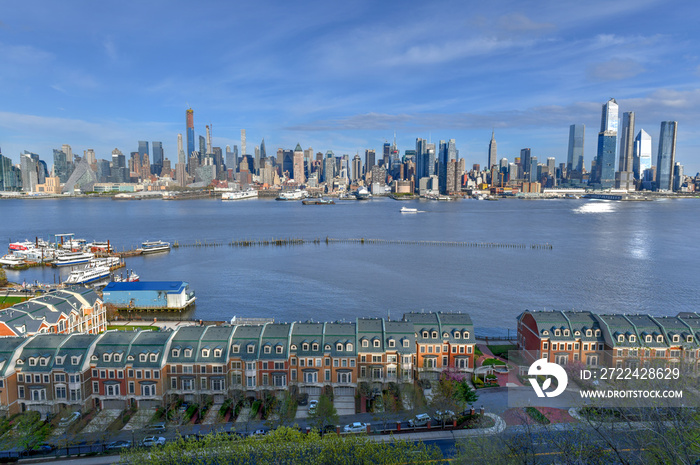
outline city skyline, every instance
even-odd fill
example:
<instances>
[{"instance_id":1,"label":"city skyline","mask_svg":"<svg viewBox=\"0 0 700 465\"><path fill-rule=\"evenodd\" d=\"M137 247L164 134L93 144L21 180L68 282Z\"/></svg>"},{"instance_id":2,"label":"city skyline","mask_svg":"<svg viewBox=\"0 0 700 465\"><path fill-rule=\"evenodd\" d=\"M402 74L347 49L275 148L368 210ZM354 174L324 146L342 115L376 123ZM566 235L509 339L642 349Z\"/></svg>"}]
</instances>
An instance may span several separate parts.
<instances>
[{"instance_id":1,"label":"city skyline","mask_svg":"<svg viewBox=\"0 0 700 465\"><path fill-rule=\"evenodd\" d=\"M567 162L568 128L574 124L597 128L601 103L614 96L621 113L635 111L635 129L651 134L655 161L661 121L680 121L676 157L690 174L700 171L699 57L695 56L691 6L675 5L673 11L656 1L579 5L554 3L545 9L514 2L492 7L443 3L439 5L357 3L340 9L319 3L292 5L203 6L186 18L179 13L187 4L151 3L137 7L101 5L90 13L48 3L39 9L18 4L0 14L0 57L6 65L0 73L4 106L0 114L0 148L16 164L23 149L46 158L63 144L71 144L76 154L93 147L97 158L108 158L115 146L126 154L136 150L138 140L162 141L164 154L173 164L178 160L177 134L190 143L181 114L188 108L194 108L194 140L205 134L205 125L212 125L213 144L220 147L240 145L239 131L245 127L251 140L266 140L269 147L312 147L317 151L362 156L365 149L377 150L396 133L400 153L414 148L416 137L434 142L456 138L458 151L468 166L486 161L492 129L498 142L498 157L513 160L524 146L532 149L532 157ZM591 128L585 137L587 171L596 155L597 133ZM193 22L209 32L201 37L191 33ZM150 17L158 17L159 28L151 28ZM58 38L54 32L58 23L64 25ZM439 66L450 72L435 73Z\"/></svg>"}]
</instances>

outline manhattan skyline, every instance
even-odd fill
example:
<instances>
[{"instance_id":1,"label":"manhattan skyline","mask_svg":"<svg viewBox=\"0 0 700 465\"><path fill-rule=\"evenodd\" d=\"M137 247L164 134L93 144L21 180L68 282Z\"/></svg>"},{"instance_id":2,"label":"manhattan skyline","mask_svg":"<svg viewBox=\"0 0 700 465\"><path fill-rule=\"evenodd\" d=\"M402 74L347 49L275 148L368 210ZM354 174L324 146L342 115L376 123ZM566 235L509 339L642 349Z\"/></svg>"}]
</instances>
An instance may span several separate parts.
<instances>
[{"instance_id":1,"label":"manhattan skyline","mask_svg":"<svg viewBox=\"0 0 700 465\"><path fill-rule=\"evenodd\" d=\"M566 162L569 125L586 124L584 161L588 170L595 155L601 103L614 96L621 114L634 111L636 130L644 129L652 138L652 157L655 164L661 121L679 121L676 157L691 175L700 170L700 58L695 54L697 34L690 22L697 7L692 4L675 4L672 9L656 1L585 4L501 2L497 7L462 5L458 3L357 3L340 7L311 2L291 6L273 2L235 5L217 4L193 8L185 2L136 4L98 5L88 12L75 5L13 5L0 13L0 95L4 104L0 116L0 147L16 164L23 149L49 159L53 149L69 143L76 154L93 147L98 158L107 158L115 146L126 153L136 150L139 140L162 141L164 158L178 160L177 134L188 140L182 115L185 109L193 107L195 139L205 134L205 125L211 125L214 146L240 145L240 129L246 129L249 141L265 140L268 147L312 147L317 151L353 154L379 148L396 133L399 151L415 148L415 138L456 140L461 159L484 165L493 129L498 143L498 156L513 160L525 146L540 160L555 156L557 163Z\"/></svg>"}]
</instances>

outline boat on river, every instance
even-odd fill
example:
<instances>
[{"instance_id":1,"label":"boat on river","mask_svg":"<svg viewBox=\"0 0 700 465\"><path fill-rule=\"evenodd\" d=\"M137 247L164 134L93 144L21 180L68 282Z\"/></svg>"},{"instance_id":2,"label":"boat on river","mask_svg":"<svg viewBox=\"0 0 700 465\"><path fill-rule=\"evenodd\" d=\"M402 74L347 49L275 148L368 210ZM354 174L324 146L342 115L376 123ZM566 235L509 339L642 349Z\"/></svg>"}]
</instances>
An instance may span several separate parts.
<instances>
[{"instance_id":1,"label":"boat on river","mask_svg":"<svg viewBox=\"0 0 700 465\"><path fill-rule=\"evenodd\" d=\"M149 254L163 252L169 252L171 247L170 242L158 241L147 241L143 242L141 248L137 249L143 254Z\"/></svg>"},{"instance_id":2,"label":"boat on river","mask_svg":"<svg viewBox=\"0 0 700 465\"><path fill-rule=\"evenodd\" d=\"M110 269L109 266L103 265L87 265L87 266L72 271L64 283L69 284L85 284L97 281L109 277L110 273Z\"/></svg>"},{"instance_id":3,"label":"boat on river","mask_svg":"<svg viewBox=\"0 0 700 465\"><path fill-rule=\"evenodd\" d=\"M252 188L247 190L243 191L223 192L221 197L222 201L225 200L240 200L252 198L258 198L258 191Z\"/></svg>"},{"instance_id":4,"label":"boat on river","mask_svg":"<svg viewBox=\"0 0 700 465\"><path fill-rule=\"evenodd\" d=\"M401 213L416 213L419 211L417 210L419 209L415 208L402 207L400 210Z\"/></svg>"}]
</instances>

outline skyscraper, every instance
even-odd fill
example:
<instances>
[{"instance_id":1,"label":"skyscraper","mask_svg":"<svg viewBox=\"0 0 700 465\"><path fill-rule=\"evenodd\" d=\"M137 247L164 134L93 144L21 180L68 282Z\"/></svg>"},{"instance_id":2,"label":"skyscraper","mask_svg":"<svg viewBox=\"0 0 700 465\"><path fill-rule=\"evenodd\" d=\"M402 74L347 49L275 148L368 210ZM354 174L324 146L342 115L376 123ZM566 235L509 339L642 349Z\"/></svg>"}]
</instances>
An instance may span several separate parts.
<instances>
[{"instance_id":1,"label":"skyscraper","mask_svg":"<svg viewBox=\"0 0 700 465\"><path fill-rule=\"evenodd\" d=\"M520 150L520 161L523 173L523 177L525 180L529 180L529 177L531 165L531 148L525 148Z\"/></svg>"},{"instance_id":2,"label":"skyscraper","mask_svg":"<svg viewBox=\"0 0 700 465\"><path fill-rule=\"evenodd\" d=\"M615 166L616 150L619 118L618 113L618 106L614 98L612 98L602 106L601 129L599 133L595 172L595 178L593 184L600 188L610 188L614 186L615 182Z\"/></svg>"},{"instance_id":3,"label":"skyscraper","mask_svg":"<svg viewBox=\"0 0 700 465\"><path fill-rule=\"evenodd\" d=\"M644 171L652 167L652 137L642 129L641 129L637 135L634 142L634 154L633 169L635 180L640 181L642 180Z\"/></svg>"},{"instance_id":4,"label":"skyscraper","mask_svg":"<svg viewBox=\"0 0 700 465\"><path fill-rule=\"evenodd\" d=\"M420 138L416 138L416 164L415 181L415 185L416 191L419 191L420 181L421 178L426 176L427 169L425 165L426 164L427 146L427 140Z\"/></svg>"},{"instance_id":5,"label":"skyscraper","mask_svg":"<svg viewBox=\"0 0 700 465\"><path fill-rule=\"evenodd\" d=\"M578 179L583 171L584 163L584 151L585 129L585 125L581 124L574 124L570 126L568 151L567 166L568 177L571 178L571 173L575 170L578 174Z\"/></svg>"},{"instance_id":6,"label":"skyscraper","mask_svg":"<svg viewBox=\"0 0 700 465\"><path fill-rule=\"evenodd\" d=\"M186 159L190 159L189 158L195 150L195 136L194 132L193 111L190 107L186 112L186 128L187 144L187 148Z\"/></svg>"},{"instance_id":7,"label":"skyscraper","mask_svg":"<svg viewBox=\"0 0 700 465\"><path fill-rule=\"evenodd\" d=\"M495 140L495 132L496 131L492 130L492 137L489 144L489 151L487 168L489 169L498 163L497 160L497 144Z\"/></svg>"},{"instance_id":8,"label":"skyscraper","mask_svg":"<svg viewBox=\"0 0 700 465\"><path fill-rule=\"evenodd\" d=\"M186 165L186 155L184 151L182 134L178 134L177 140L178 154L178 164Z\"/></svg>"},{"instance_id":9,"label":"skyscraper","mask_svg":"<svg viewBox=\"0 0 700 465\"><path fill-rule=\"evenodd\" d=\"M634 190L633 160L634 148L634 136L635 116L634 112L624 112L623 117L620 138L619 155L618 172L616 176L616 187L621 189Z\"/></svg>"},{"instance_id":10,"label":"skyscraper","mask_svg":"<svg viewBox=\"0 0 700 465\"><path fill-rule=\"evenodd\" d=\"M61 183L65 183L68 179L71 173L70 174L69 166L66 154L61 150L53 149L53 165L54 175L59 177Z\"/></svg>"},{"instance_id":11,"label":"skyscraper","mask_svg":"<svg viewBox=\"0 0 700 465\"><path fill-rule=\"evenodd\" d=\"M243 156L247 155L246 138L246 131L245 129L241 129L241 156Z\"/></svg>"},{"instance_id":12,"label":"skyscraper","mask_svg":"<svg viewBox=\"0 0 700 465\"><path fill-rule=\"evenodd\" d=\"M677 129L677 121L665 121L661 122L657 160L657 175L656 182L657 190L671 190L673 186L675 160L675 156Z\"/></svg>"},{"instance_id":13,"label":"skyscraper","mask_svg":"<svg viewBox=\"0 0 700 465\"><path fill-rule=\"evenodd\" d=\"M352 169L351 178L353 182L354 182L360 179L362 171L361 170L361 159L358 153L353 157L352 162Z\"/></svg>"},{"instance_id":14,"label":"skyscraper","mask_svg":"<svg viewBox=\"0 0 700 465\"><path fill-rule=\"evenodd\" d=\"M262 169L261 160L266 158L266 152L265 141L263 137L259 149L256 153L255 162L255 171L258 175L259 174L261 167Z\"/></svg>"},{"instance_id":15,"label":"skyscraper","mask_svg":"<svg viewBox=\"0 0 700 465\"><path fill-rule=\"evenodd\" d=\"M150 158L149 147L149 143L146 141L138 141L138 151L140 159L143 160L144 158L144 154L149 160Z\"/></svg>"},{"instance_id":16,"label":"skyscraper","mask_svg":"<svg viewBox=\"0 0 700 465\"><path fill-rule=\"evenodd\" d=\"M371 149L366 149L365 152L365 174L367 174L371 172L371 168L375 165L375 160L376 154L375 150Z\"/></svg>"},{"instance_id":17,"label":"skyscraper","mask_svg":"<svg viewBox=\"0 0 700 465\"><path fill-rule=\"evenodd\" d=\"M163 153L162 142L158 141L152 141L152 147L153 153L151 169L151 174L160 175L163 169L164 157Z\"/></svg>"},{"instance_id":18,"label":"skyscraper","mask_svg":"<svg viewBox=\"0 0 700 465\"><path fill-rule=\"evenodd\" d=\"M438 182L439 190L440 194L445 194L447 191L447 164L449 160L448 157L447 143L443 140L440 140L438 146Z\"/></svg>"},{"instance_id":19,"label":"skyscraper","mask_svg":"<svg viewBox=\"0 0 700 465\"><path fill-rule=\"evenodd\" d=\"M25 153L20 156L20 166L22 174L22 192L34 192L38 183L38 163L30 155Z\"/></svg>"},{"instance_id":20,"label":"skyscraper","mask_svg":"<svg viewBox=\"0 0 700 465\"><path fill-rule=\"evenodd\" d=\"M293 155L293 179L299 184L305 183L304 166L304 153L299 143L298 143L294 150Z\"/></svg>"}]
</instances>

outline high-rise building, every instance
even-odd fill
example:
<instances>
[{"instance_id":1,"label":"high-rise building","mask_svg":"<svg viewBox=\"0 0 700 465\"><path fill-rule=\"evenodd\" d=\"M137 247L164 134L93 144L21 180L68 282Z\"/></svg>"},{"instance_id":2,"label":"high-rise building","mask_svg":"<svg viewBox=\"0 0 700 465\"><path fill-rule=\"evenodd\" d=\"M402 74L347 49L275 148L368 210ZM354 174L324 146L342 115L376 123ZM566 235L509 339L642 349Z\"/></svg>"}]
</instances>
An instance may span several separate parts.
<instances>
[{"instance_id":1,"label":"high-rise building","mask_svg":"<svg viewBox=\"0 0 700 465\"><path fill-rule=\"evenodd\" d=\"M652 137L642 129L641 129L637 135L634 142L634 155L633 168L634 176L636 181L642 181L645 170L652 168Z\"/></svg>"},{"instance_id":2,"label":"high-rise building","mask_svg":"<svg viewBox=\"0 0 700 465\"><path fill-rule=\"evenodd\" d=\"M420 138L416 138L416 171L414 183L415 183L416 191L419 191L420 179L427 176L426 158L427 154L427 140Z\"/></svg>"},{"instance_id":3,"label":"high-rise building","mask_svg":"<svg viewBox=\"0 0 700 465\"><path fill-rule=\"evenodd\" d=\"M88 149L84 152L84 156L87 160L90 165L95 165L96 163L96 158L95 153L93 149Z\"/></svg>"},{"instance_id":4,"label":"high-rise building","mask_svg":"<svg viewBox=\"0 0 700 465\"><path fill-rule=\"evenodd\" d=\"M304 164L304 153L299 143L298 143L294 150L293 155L293 179L299 184L305 183Z\"/></svg>"},{"instance_id":5,"label":"high-rise building","mask_svg":"<svg viewBox=\"0 0 700 465\"><path fill-rule=\"evenodd\" d=\"M21 186L21 175L20 170L17 170L13 165L11 159L2 155L0 151L0 191L13 191L20 190Z\"/></svg>"},{"instance_id":6,"label":"high-rise building","mask_svg":"<svg viewBox=\"0 0 700 465\"><path fill-rule=\"evenodd\" d=\"M153 153L151 169L151 174L159 175L163 171L164 157L163 153L162 142L158 141L152 141L152 147Z\"/></svg>"},{"instance_id":7,"label":"high-rise building","mask_svg":"<svg viewBox=\"0 0 700 465\"><path fill-rule=\"evenodd\" d=\"M615 164L617 139L619 118L618 113L618 106L614 98L612 98L602 106L601 129L599 133L597 154L595 166L595 176L592 184L597 187L605 189L613 187L615 183Z\"/></svg>"},{"instance_id":8,"label":"high-rise building","mask_svg":"<svg viewBox=\"0 0 700 465\"><path fill-rule=\"evenodd\" d=\"M353 157L352 162L352 167L351 180L354 182L358 181L361 177L362 172L361 169L361 159L358 153Z\"/></svg>"},{"instance_id":9,"label":"high-rise building","mask_svg":"<svg viewBox=\"0 0 700 465\"><path fill-rule=\"evenodd\" d=\"M490 170L490 168L497 164L497 144L495 140L495 132L496 131L492 130L492 137L489 144L488 162L487 166Z\"/></svg>"},{"instance_id":10,"label":"high-rise building","mask_svg":"<svg viewBox=\"0 0 700 465\"><path fill-rule=\"evenodd\" d=\"M246 136L246 131L245 129L241 129L241 156L243 156L247 155Z\"/></svg>"},{"instance_id":11,"label":"high-rise building","mask_svg":"<svg viewBox=\"0 0 700 465\"><path fill-rule=\"evenodd\" d=\"M68 179L70 175L70 169L67 156L62 150L53 149L53 170L55 176L59 177L61 183L65 183Z\"/></svg>"},{"instance_id":12,"label":"high-rise building","mask_svg":"<svg viewBox=\"0 0 700 465\"><path fill-rule=\"evenodd\" d=\"M261 163L261 159L267 158L266 157L266 152L265 141L263 137L259 149L256 153L255 160L255 171L258 175L262 166Z\"/></svg>"},{"instance_id":13,"label":"high-rise building","mask_svg":"<svg viewBox=\"0 0 700 465\"><path fill-rule=\"evenodd\" d=\"M147 141L138 141L138 151L140 159L143 160L145 155L147 157L146 158L150 160L149 144Z\"/></svg>"},{"instance_id":14,"label":"high-rise building","mask_svg":"<svg viewBox=\"0 0 700 465\"><path fill-rule=\"evenodd\" d=\"M212 129L211 125L207 125L205 126L206 132L206 155L208 155L213 154L212 143L212 135L211 133Z\"/></svg>"},{"instance_id":15,"label":"high-rise building","mask_svg":"<svg viewBox=\"0 0 700 465\"><path fill-rule=\"evenodd\" d=\"M584 151L585 129L585 125L581 124L570 125L568 148L567 169L569 179L573 172L577 172L580 179L580 175L583 171L584 163Z\"/></svg>"},{"instance_id":16,"label":"high-rise building","mask_svg":"<svg viewBox=\"0 0 700 465\"><path fill-rule=\"evenodd\" d=\"M181 164L185 165L186 163L186 155L184 151L182 134L178 134L177 140L178 156L178 161L176 165L176 171L177 169L177 164Z\"/></svg>"},{"instance_id":17,"label":"high-rise building","mask_svg":"<svg viewBox=\"0 0 700 465\"><path fill-rule=\"evenodd\" d=\"M335 170L336 166L334 153L330 150L326 152L324 163L324 181L328 187L328 191L332 191L333 189L332 183L335 176Z\"/></svg>"},{"instance_id":18,"label":"high-rise building","mask_svg":"<svg viewBox=\"0 0 700 465\"><path fill-rule=\"evenodd\" d=\"M520 160L523 172L523 178L527 180L529 179L531 164L531 148L525 148L520 150Z\"/></svg>"},{"instance_id":19,"label":"high-rise building","mask_svg":"<svg viewBox=\"0 0 700 465\"><path fill-rule=\"evenodd\" d=\"M238 153L238 149L237 145L233 145L233 152L228 145L226 148L225 162L227 169L232 169L234 173L237 169Z\"/></svg>"},{"instance_id":20,"label":"high-rise building","mask_svg":"<svg viewBox=\"0 0 700 465\"><path fill-rule=\"evenodd\" d=\"M186 112L186 128L187 144L187 148L186 159L190 158L195 150L195 138L193 116L193 111L190 107Z\"/></svg>"},{"instance_id":21,"label":"high-rise building","mask_svg":"<svg viewBox=\"0 0 700 465\"><path fill-rule=\"evenodd\" d=\"M365 173L367 174L371 172L371 168L375 165L376 152L372 149L366 149L365 152Z\"/></svg>"},{"instance_id":22,"label":"high-rise building","mask_svg":"<svg viewBox=\"0 0 700 465\"><path fill-rule=\"evenodd\" d=\"M634 112L625 112L623 115L620 138L618 172L616 175L616 188L630 190L634 189L633 159L634 147L634 136L635 116Z\"/></svg>"},{"instance_id":23,"label":"high-rise building","mask_svg":"<svg viewBox=\"0 0 700 465\"><path fill-rule=\"evenodd\" d=\"M656 174L656 182L657 190L663 190L667 191L672 189L673 185L674 172L677 129L677 121L663 121L661 124L657 157Z\"/></svg>"},{"instance_id":24,"label":"high-rise building","mask_svg":"<svg viewBox=\"0 0 700 465\"><path fill-rule=\"evenodd\" d=\"M382 164L385 168L390 166L391 154L391 144L387 142L386 141L383 145L383 151Z\"/></svg>"},{"instance_id":25,"label":"high-rise building","mask_svg":"<svg viewBox=\"0 0 700 465\"><path fill-rule=\"evenodd\" d=\"M198 157L200 161L200 165L204 165L204 160L207 155L206 150L206 138L202 135L198 136L199 144L199 152Z\"/></svg>"},{"instance_id":26,"label":"high-rise building","mask_svg":"<svg viewBox=\"0 0 700 465\"><path fill-rule=\"evenodd\" d=\"M69 163L73 163L73 155L71 146L68 144L63 144L61 150L66 154L66 158Z\"/></svg>"},{"instance_id":27,"label":"high-rise building","mask_svg":"<svg viewBox=\"0 0 700 465\"><path fill-rule=\"evenodd\" d=\"M678 162L677 161L674 165L673 191L680 191L682 187L684 181L683 166Z\"/></svg>"},{"instance_id":28,"label":"high-rise building","mask_svg":"<svg viewBox=\"0 0 700 465\"><path fill-rule=\"evenodd\" d=\"M439 190L440 194L445 194L447 191L447 173L448 155L447 144L444 140L440 140L438 144L438 182Z\"/></svg>"}]
</instances>

